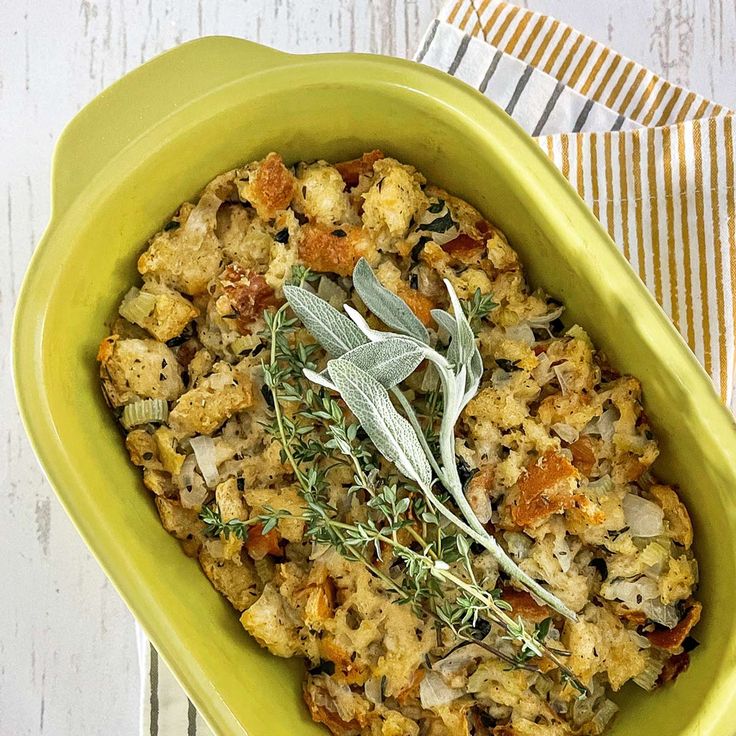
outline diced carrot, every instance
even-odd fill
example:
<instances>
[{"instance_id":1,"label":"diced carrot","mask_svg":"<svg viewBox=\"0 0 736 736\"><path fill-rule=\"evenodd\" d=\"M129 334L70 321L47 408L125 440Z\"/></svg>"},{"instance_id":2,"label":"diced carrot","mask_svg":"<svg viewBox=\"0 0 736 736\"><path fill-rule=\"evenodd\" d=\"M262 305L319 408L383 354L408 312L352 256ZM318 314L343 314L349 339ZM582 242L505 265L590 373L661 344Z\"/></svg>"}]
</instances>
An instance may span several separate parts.
<instances>
[{"instance_id":1,"label":"diced carrot","mask_svg":"<svg viewBox=\"0 0 736 736\"><path fill-rule=\"evenodd\" d=\"M408 286L402 284L398 294L425 326L431 326L434 321L430 311L436 307L435 303L428 297L416 290Z\"/></svg>"},{"instance_id":2,"label":"diced carrot","mask_svg":"<svg viewBox=\"0 0 736 736\"><path fill-rule=\"evenodd\" d=\"M279 543L281 538L277 529L273 529L263 535L263 524L256 524L249 529L245 545L248 555L255 560L260 560L269 555L276 557L283 557L283 551Z\"/></svg>"},{"instance_id":3,"label":"diced carrot","mask_svg":"<svg viewBox=\"0 0 736 736\"><path fill-rule=\"evenodd\" d=\"M514 521L518 526L523 527L540 521L553 514L571 507L574 503L573 482L579 475L574 466L563 456L549 450L536 462L532 462L522 473L517 483L519 498L517 504L512 507L511 514Z\"/></svg>"},{"instance_id":4,"label":"diced carrot","mask_svg":"<svg viewBox=\"0 0 736 736\"><path fill-rule=\"evenodd\" d=\"M553 615L547 606L537 603L529 592L520 590L510 587L503 587L501 594L501 599L512 606L512 613L514 617L520 616L532 622L537 623Z\"/></svg>"},{"instance_id":5,"label":"diced carrot","mask_svg":"<svg viewBox=\"0 0 736 736\"><path fill-rule=\"evenodd\" d=\"M335 164L346 185L352 188L358 184L360 175L372 174L374 163L384 157L384 153L377 149L373 150L365 153L359 158L346 161Z\"/></svg>"}]
</instances>

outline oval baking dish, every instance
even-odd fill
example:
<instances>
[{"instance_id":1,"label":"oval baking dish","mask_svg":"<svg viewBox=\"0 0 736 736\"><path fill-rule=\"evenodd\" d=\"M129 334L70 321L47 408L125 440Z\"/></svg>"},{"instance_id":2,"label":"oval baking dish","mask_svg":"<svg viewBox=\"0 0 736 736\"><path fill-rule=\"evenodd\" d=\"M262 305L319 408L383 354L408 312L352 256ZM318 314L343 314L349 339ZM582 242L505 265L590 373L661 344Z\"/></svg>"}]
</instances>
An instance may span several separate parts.
<instances>
[{"instance_id":1,"label":"oval baking dish","mask_svg":"<svg viewBox=\"0 0 736 736\"><path fill-rule=\"evenodd\" d=\"M679 479L695 524L702 581L700 591L706 614L696 634L702 642L685 677L652 696L626 689L616 699L625 704L612 733L618 736L731 736L736 718L736 425L688 348L584 204L529 137L498 108L469 87L443 74L407 61L358 55L290 56L239 39L205 38L179 47L144 65L101 94L73 120L59 141L53 165L53 211L50 224L33 257L16 310L13 347L16 390L25 425L44 470L86 542L189 695L217 733L268 736L324 733L308 719L299 694L298 663L275 659L247 638L233 612L161 526L149 497L128 460L98 388L94 356L108 320L134 276L136 258L148 236L161 227L178 203L192 196L218 173L277 149L286 159L346 159L376 147L417 167L432 180L469 201L507 233L533 281L567 304L571 318L583 325L621 371L633 373L643 382L646 411L658 430L663 454L656 467L665 480Z\"/></svg>"}]
</instances>

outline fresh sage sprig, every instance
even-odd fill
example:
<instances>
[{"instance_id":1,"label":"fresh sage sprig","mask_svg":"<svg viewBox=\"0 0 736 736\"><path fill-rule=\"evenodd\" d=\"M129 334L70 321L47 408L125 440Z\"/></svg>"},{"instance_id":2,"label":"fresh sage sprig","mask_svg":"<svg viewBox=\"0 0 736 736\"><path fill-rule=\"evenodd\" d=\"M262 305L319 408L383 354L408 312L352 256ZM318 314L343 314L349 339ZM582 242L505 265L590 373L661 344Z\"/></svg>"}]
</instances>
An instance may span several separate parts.
<instances>
[{"instance_id":1,"label":"fresh sage sprig","mask_svg":"<svg viewBox=\"0 0 736 736\"><path fill-rule=\"evenodd\" d=\"M483 364L470 323L450 282L445 281L453 313L442 310L431 310L435 321L448 333L450 340L445 356L431 347L429 333L405 302L380 284L367 261L361 259L353 270L353 285L366 307L394 332L372 329L358 311L345 304L346 317L303 286L285 286L284 291L288 303L311 334L331 356L325 372L306 371L305 376L320 385L339 392L379 452L419 487L433 508L466 535L490 551L503 571L560 614L577 621L577 614L523 571L484 528L466 498L455 460L455 426L464 409L477 392L483 373ZM398 388L398 384L412 373L422 360L429 360L439 376L444 405L440 423L438 459L430 449L414 409ZM449 493L461 514L461 518L439 500L433 489L433 474ZM406 415L402 416L391 401L390 390ZM390 365L390 371L382 372L383 365Z\"/></svg>"}]
</instances>

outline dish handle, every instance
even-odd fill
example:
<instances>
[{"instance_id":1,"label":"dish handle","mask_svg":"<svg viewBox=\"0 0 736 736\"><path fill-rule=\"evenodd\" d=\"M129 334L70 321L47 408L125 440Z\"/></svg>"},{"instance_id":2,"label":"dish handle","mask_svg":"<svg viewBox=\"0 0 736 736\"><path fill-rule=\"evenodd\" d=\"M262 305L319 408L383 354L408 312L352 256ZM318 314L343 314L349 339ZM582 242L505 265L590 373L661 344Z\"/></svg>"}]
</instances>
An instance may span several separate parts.
<instances>
[{"instance_id":1,"label":"dish handle","mask_svg":"<svg viewBox=\"0 0 736 736\"><path fill-rule=\"evenodd\" d=\"M52 218L62 215L91 179L105 167L111 159L147 130L177 109L214 89L244 76L273 68L288 62L290 55L247 40L223 36L212 36L194 40L162 53L126 75L99 94L75 116L62 132L55 148L52 169Z\"/></svg>"}]
</instances>

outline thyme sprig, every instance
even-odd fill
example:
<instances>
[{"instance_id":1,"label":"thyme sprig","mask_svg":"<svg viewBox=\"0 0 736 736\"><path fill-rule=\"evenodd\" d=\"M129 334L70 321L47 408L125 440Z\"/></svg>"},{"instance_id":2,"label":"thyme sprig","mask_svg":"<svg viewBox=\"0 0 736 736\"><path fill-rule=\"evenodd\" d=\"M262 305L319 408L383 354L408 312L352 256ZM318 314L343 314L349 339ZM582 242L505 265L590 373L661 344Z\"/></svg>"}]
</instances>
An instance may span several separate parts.
<instances>
[{"instance_id":1,"label":"thyme sprig","mask_svg":"<svg viewBox=\"0 0 736 736\"><path fill-rule=\"evenodd\" d=\"M359 421L380 454L420 488L429 505L462 533L491 552L502 570L561 615L575 621L578 617L570 608L521 569L483 526L466 498L455 458L455 426L466 406L477 392L483 372L483 364L470 323L451 284L445 281L453 313L438 309L431 310L434 319L451 337L445 355L431 347L429 333L405 302L380 283L365 259L360 259L353 273L353 285L367 308L394 332L374 330L354 308L345 304L346 317L310 291L298 286L285 286L284 292L289 304L307 329L332 357L322 374L306 367L303 374L317 385L338 392ZM436 453L429 443L413 407L398 386L423 360L429 361L439 377L443 402ZM436 481L450 494L455 508L439 500L434 488ZM477 314L491 305L478 294L470 310ZM391 402L392 395L404 414Z\"/></svg>"},{"instance_id":2,"label":"thyme sprig","mask_svg":"<svg viewBox=\"0 0 736 736\"><path fill-rule=\"evenodd\" d=\"M530 632L512 616L510 606L501 599L499 590L486 591L476 578L470 554L470 541L460 524L448 523L447 514L440 513L436 507L443 504L436 495L429 503L425 489L396 475L395 467L385 465L370 444L361 437L359 423L348 420L340 403L323 387L310 385L304 377L315 372L315 350L295 340L293 334L299 325L284 306L275 312L267 312L264 336L270 345L269 362L263 364L264 381L271 393L274 419L271 431L280 444L283 460L290 464L306 506L299 518L305 522L305 538L331 547L347 559L362 563L400 603L411 605L417 615L434 620L439 629L446 628L461 642L474 642L513 666L538 671L533 658L549 657L561 671L564 677L583 693L585 688L559 658L564 654L550 647L538 630ZM361 495L369 511L368 519L360 521L343 519L327 499L328 474L338 465L351 467L354 482L347 493ZM214 509L206 511L211 532L244 536L252 519L239 527L235 519L218 525ZM519 647L512 656L483 640L493 625L500 627L505 637ZM288 512L263 509L257 520L273 528ZM383 558L388 553L391 557L389 566Z\"/></svg>"}]
</instances>

